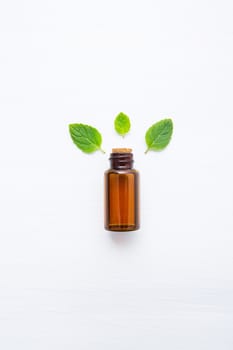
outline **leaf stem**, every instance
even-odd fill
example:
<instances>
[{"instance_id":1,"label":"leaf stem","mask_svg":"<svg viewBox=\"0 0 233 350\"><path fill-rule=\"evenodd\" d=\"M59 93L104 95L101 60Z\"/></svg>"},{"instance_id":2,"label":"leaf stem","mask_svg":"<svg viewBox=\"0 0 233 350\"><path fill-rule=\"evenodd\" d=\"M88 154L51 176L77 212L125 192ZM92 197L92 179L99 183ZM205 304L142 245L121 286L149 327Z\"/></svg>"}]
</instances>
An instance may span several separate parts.
<instances>
[{"instance_id":1,"label":"leaf stem","mask_svg":"<svg viewBox=\"0 0 233 350\"><path fill-rule=\"evenodd\" d=\"M148 147L144 153L147 154L149 150L149 149Z\"/></svg>"},{"instance_id":2,"label":"leaf stem","mask_svg":"<svg viewBox=\"0 0 233 350\"><path fill-rule=\"evenodd\" d=\"M104 154L106 153L100 146L99 150Z\"/></svg>"}]
</instances>

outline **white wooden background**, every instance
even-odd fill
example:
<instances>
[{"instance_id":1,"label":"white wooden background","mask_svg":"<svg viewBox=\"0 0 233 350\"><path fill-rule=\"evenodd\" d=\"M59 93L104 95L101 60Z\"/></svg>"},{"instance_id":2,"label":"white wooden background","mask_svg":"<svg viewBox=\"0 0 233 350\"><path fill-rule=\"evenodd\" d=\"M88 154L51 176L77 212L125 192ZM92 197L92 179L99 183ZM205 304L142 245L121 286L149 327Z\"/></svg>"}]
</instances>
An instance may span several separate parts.
<instances>
[{"instance_id":1,"label":"white wooden background","mask_svg":"<svg viewBox=\"0 0 233 350\"><path fill-rule=\"evenodd\" d=\"M132 1L128 0L108 1L51 0L31 1L2 0L0 4L0 297L0 348L4 350L106 350L153 349L166 350L233 350L233 166L233 106L232 102L233 76L233 42L232 1L182 0ZM128 234L111 234L103 230L103 172L108 166L108 155L112 147L132 146L135 156L135 167L141 171L141 204L142 226L140 231ZM72 122L83 122L96 126L103 134L103 146L108 154L83 155L70 141L67 125ZM151 124L165 117L173 118L175 127L173 140L165 152L145 154L144 133ZM132 132L122 141L113 131L113 119L119 111L127 112L132 122Z\"/></svg>"}]
</instances>

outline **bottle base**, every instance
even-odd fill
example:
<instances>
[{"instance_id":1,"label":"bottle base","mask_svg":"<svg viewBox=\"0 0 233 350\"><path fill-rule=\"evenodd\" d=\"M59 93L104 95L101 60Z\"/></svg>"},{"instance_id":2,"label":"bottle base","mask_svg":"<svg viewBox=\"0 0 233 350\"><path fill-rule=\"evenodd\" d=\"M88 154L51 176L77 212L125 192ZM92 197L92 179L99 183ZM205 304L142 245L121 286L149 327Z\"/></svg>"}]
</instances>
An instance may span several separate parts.
<instances>
[{"instance_id":1,"label":"bottle base","mask_svg":"<svg viewBox=\"0 0 233 350\"><path fill-rule=\"evenodd\" d=\"M134 225L108 225L110 226L105 226L105 229L109 231L121 232L132 231L138 230L141 227Z\"/></svg>"}]
</instances>

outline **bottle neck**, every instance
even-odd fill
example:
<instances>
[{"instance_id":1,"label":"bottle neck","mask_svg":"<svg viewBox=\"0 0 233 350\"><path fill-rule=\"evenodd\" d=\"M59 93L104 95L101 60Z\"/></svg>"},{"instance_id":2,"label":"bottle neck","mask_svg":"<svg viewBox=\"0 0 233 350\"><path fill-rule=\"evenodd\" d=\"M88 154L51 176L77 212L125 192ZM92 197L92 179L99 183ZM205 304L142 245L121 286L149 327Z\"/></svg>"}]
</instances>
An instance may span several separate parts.
<instances>
[{"instance_id":1,"label":"bottle neck","mask_svg":"<svg viewBox=\"0 0 233 350\"><path fill-rule=\"evenodd\" d=\"M110 159L109 157L111 169L120 170L132 169L134 160L133 159L133 154L131 153L115 153L115 152L110 154Z\"/></svg>"}]
</instances>

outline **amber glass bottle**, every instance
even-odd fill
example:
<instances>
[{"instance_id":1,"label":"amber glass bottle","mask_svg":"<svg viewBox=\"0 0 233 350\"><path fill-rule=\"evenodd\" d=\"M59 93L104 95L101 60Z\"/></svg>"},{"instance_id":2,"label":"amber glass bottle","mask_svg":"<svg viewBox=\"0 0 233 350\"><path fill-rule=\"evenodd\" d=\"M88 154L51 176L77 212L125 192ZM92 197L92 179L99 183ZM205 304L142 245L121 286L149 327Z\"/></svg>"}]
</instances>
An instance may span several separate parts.
<instances>
[{"instance_id":1,"label":"amber glass bottle","mask_svg":"<svg viewBox=\"0 0 233 350\"><path fill-rule=\"evenodd\" d=\"M110 169L105 172L105 229L112 231L131 231L139 229L139 173L133 167L133 156L132 149L120 148L118 149L113 149L110 158Z\"/></svg>"}]
</instances>

